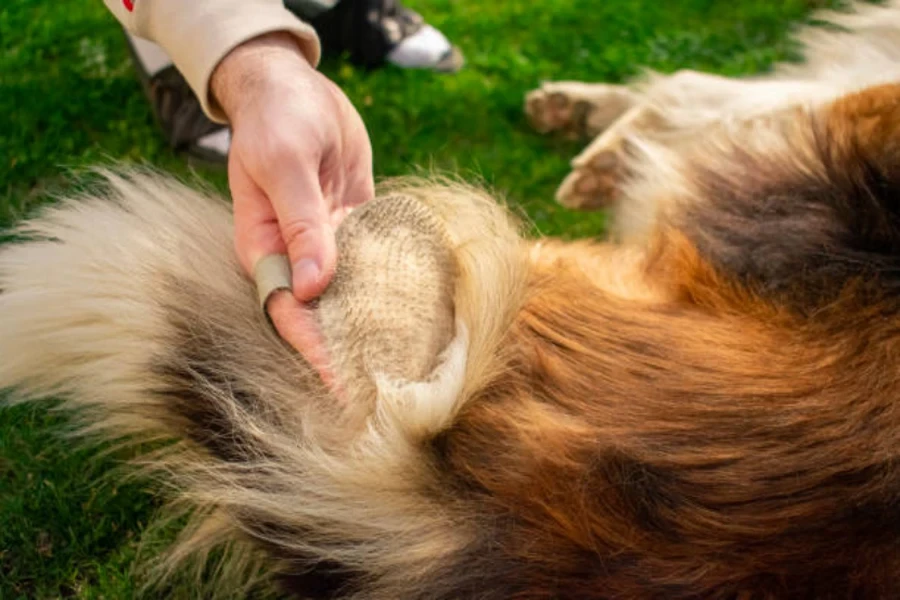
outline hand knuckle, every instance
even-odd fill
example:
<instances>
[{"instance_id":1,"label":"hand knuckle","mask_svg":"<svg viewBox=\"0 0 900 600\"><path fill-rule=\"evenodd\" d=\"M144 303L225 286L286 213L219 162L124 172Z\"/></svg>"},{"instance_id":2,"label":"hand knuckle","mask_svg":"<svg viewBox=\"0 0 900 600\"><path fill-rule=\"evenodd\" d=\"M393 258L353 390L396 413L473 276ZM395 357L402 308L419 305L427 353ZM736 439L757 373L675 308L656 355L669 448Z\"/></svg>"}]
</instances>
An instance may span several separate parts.
<instances>
[{"instance_id":1,"label":"hand knuckle","mask_svg":"<svg viewBox=\"0 0 900 600\"><path fill-rule=\"evenodd\" d=\"M284 223L281 228L282 236L285 242L289 247L296 244L308 236L308 235L314 228L312 224L306 221L302 221L301 220Z\"/></svg>"}]
</instances>

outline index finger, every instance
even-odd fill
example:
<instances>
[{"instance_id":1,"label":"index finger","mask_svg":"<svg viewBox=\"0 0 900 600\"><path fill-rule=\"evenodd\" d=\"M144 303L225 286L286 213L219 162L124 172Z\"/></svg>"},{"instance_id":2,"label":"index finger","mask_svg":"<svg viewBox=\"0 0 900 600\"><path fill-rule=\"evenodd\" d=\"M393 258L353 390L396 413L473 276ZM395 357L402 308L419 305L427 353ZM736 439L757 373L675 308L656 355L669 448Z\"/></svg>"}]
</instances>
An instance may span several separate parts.
<instances>
[{"instance_id":1,"label":"index finger","mask_svg":"<svg viewBox=\"0 0 900 600\"><path fill-rule=\"evenodd\" d=\"M331 359L327 350L325 339L311 311L295 299L286 289L272 294L267 303L267 311L272 322L280 336L301 354L317 372L327 387L331 388L335 387L335 378L331 363Z\"/></svg>"}]
</instances>

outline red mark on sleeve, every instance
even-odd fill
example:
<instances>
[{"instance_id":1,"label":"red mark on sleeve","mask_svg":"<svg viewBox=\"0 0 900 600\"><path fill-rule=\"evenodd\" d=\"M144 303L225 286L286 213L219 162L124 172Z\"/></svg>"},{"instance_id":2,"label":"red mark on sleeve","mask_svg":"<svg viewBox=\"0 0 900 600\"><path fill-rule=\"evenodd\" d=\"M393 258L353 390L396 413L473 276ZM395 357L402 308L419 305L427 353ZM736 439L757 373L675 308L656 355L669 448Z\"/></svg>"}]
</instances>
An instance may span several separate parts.
<instances>
[{"instance_id":1,"label":"red mark on sleeve","mask_svg":"<svg viewBox=\"0 0 900 600\"><path fill-rule=\"evenodd\" d=\"M122 0L124 7L130 12L132 12L134 8L134 1L132 0Z\"/></svg>"}]
</instances>

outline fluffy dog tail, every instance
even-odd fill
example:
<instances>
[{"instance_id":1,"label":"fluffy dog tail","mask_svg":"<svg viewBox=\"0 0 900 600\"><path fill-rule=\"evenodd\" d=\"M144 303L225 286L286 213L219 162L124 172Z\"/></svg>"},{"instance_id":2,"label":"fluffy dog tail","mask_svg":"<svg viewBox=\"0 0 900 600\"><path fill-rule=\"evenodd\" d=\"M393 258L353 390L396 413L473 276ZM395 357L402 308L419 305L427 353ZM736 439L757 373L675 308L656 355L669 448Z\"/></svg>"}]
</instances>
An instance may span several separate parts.
<instances>
[{"instance_id":1,"label":"fluffy dog tail","mask_svg":"<svg viewBox=\"0 0 900 600\"><path fill-rule=\"evenodd\" d=\"M334 282L321 300L318 312L345 396L339 400L325 389L309 365L272 331L233 255L231 214L219 199L151 174L107 175L108 191L64 202L21 226L17 233L27 240L0 250L0 385L15 388L17 399L62 395L77 412L86 430L112 439L176 441L145 461L171 479L177 498L195 509L196 517L169 562L225 542L262 548L289 585L311 596L341 591L348 598L365 583L368 597L401 582L412 587L445 556L464 546L472 533L448 506L422 449L424 439L449 426L460 407L489 373L484 370L521 290L518 237L506 214L492 202L469 189L402 185L348 217L339 233L340 266ZM510 310L479 311L479 307L509 306Z\"/></svg>"}]
</instances>

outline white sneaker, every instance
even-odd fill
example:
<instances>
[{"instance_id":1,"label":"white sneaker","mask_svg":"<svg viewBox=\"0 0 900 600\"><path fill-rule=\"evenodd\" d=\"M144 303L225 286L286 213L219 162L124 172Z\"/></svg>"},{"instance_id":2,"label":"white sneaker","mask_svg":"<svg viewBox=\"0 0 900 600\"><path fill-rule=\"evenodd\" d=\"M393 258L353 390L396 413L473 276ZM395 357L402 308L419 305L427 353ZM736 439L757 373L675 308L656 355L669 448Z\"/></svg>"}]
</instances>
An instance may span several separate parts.
<instances>
[{"instance_id":1,"label":"white sneaker","mask_svg":"<svg viewBox=\"0 0 900 600\"><path fill-rule=\"evenodd\" d=\"M432 26L425 24L413 34L401 40L387 55L387 61L401 68L431 69L441 71L457 71L461 65L462 59L461 55L443 34Z\"/></svg>"}]
</instances>

